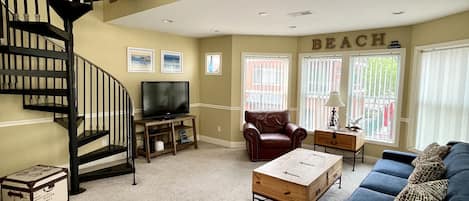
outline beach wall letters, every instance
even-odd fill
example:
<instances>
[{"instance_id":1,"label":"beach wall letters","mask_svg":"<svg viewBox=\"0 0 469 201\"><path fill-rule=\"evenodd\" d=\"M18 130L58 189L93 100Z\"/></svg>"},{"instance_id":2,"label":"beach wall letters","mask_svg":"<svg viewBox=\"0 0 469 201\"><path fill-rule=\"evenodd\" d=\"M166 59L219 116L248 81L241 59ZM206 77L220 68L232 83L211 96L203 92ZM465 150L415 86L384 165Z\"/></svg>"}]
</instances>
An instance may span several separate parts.
<instances>
[{"instance_id":1,"label":"beach wall letters","mask_svg":"<svg viewBox=\"0 0 469 201\"><path fill-rule=\"evenodd\" d=\"M375 46L385 46L385 39L386 33L373 33L368 35L362 34L357 36L353 38L351 37L345 36L341 38L333 37L327 37L324 39L312 39L312 50L329 49L336 49L334 48L346 49L351 48L355 46L359 47L363 47L368 45Z\"/></svg>"}]
</instances>

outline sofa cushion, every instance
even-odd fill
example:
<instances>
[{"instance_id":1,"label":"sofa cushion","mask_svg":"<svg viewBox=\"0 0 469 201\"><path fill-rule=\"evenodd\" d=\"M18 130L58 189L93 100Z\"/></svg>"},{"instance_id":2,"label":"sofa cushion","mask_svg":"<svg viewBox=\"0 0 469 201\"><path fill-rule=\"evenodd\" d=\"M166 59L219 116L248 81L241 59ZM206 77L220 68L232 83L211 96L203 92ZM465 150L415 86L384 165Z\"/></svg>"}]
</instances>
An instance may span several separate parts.
<instances>
[{"instance_id":1,"label":"sofa cushion","mask_svg":"<svg viewBox=\"0 0 469 201\"><path fill-rule=\"evenodd\" d=\"M373 171L391 175L407 179L410 175L413 172L414 168L412 165L399 162L392 160L385 159L381 159L376 162L376 163L373 169Z\"/></svg>"},{"instance_id":2,"label":"sofa cushion","mask_svg":"<svg viewBox=\"0 0 469 201\"><path fill-rule=\"evenodd\" d=\"M448 179L440 180L426 182L418 184L409 184L396 196L395 201L414 201L418 200L423 201L442 201L445 197L447 193L448 183Z\"/></svg>"},{"instance_id":3,"label":"sofa cushion","mask_svg":"<svg viewBox=\"0 0 469 201\"><path fill-rule=\"evenodd\" d=\"M437 156L441 159L443 159L447 154L449 150L449 147L447 146L440 146L440 145L436 143L432 143L425 148L422 153L417 156L412 162L412 165L416 166L416 164L422 161L428 160Z\"/></svg>"},{"instance_id":4,"label":"sofa cushion","mask_svg":"<svg viewBox=\"0 0 469 201\"><path fill-rule=\"evenodd\" d=\"M275 148L290 148L292 143L291 140L287 135L275 133L264 133L260 135L261 143L261 145L264 147Z\"/></svg>"},{"instance_id":5,"label":"sofa cushion","mask_svg":"<svg viewBox=\"0 0 469 201\"><path fill-rule=\"evenodd\" d=\"M418 161L414 170L408 179L409 183L415 184L442 179L446 172L446 170L445 166L443 162L439 157L436 161Z\"/></svg>"},{"instance_id":6,"label":"sofa cushion","mask_svg":"<svg viewBox=\"0 0 469 201\"><path fill-rule=\"evenodd\" d=\"M465 200L465 201L469 200L469 192L468 190L469 170L465 170L458 173L449 179L448 193L446 199L446 200L450 201L454 201Z\"/></svg>"},{"instance_id":7,"label":"sofa cushion","mask_svg":"<svg viewBox=\"0 0 469 201\"><path fill-rule=\"evenodd\" d=\"M351 196L346 200L349 201L393 201L394 199L394 197L390 195L382 193L365 188L359 187L359 188L355 190Z\"/></svg>"},{"instance_id":8,"label":"sofa cushion","mask_svg":"<svg viewBox=\"0 0 469 201\"><path fill-rule=\"evenodd\" d=\"M405 187L407 183L407 179L386 174L377 172L372 172L361 182L360 187L368 188L368 189L395 196Z\"/></svg>"},{"instance_id":9,"label":"sofa cushion","mask_svg":"<svg viewBox=\"0 0 469 201\"><path fill-rule=\"evenodd\" d=\"M452 177L456 174L460 172L465 170L469 170L469 144L467 143L458 143L451 147L449 154L448 154L444 160L445 165L447 170L446 174L447 178L451 178Z\"/></svg>"}]
</instances>

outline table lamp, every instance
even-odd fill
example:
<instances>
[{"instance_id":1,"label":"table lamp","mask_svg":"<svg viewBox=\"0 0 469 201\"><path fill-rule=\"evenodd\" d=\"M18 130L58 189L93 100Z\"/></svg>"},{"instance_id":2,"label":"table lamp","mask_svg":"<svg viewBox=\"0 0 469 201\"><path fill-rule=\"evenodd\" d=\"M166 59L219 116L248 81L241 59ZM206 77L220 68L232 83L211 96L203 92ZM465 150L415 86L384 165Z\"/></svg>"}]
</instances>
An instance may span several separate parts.
<instances>
[{"instance_id":1,"label":"table lamp","mask_svg":"<svg viewBox=\"0 0 469 201\"><path fill-rule=\"evenodd\" d=\"M341 101L340 97L339 92L335 91L332 91L330 94L329 98L325 106L332 107L332 109L329 123L328 124L328 128L333 129L337 129L339 128L338 121L338 116L337 112L336 107L343 107L346 105Z\"/></svg>"}]
</instances>

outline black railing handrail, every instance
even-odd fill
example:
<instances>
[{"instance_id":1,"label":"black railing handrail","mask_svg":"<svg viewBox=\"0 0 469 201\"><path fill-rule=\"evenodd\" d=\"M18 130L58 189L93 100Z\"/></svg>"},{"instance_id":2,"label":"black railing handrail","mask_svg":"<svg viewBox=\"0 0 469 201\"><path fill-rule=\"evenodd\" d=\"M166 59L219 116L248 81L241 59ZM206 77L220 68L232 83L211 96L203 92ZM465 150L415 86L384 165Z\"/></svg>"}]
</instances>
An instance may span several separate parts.
<instances>
[{"instance_id":1,"label":"black railing handrail","mask_svg":"<svg viewBox=\"0 0 469 201\"><path fill-rule=\"evenodd\" d=\"M71 194L80 193L80 181L79 166L86 162L80 163L80 158L87 156L78 154L79 147L92 142L106 135L108 136L107 146L93 151L97 155L103 150L107 150L105 155L99 154L99 157L106 157L125 150L126 155L127 168L132 168L135 184L135 158L133 137L134 133L133 121L135 116L134 102L127 88L114 76L93 62L74 52L73 27L73 21L93 8L88 5L84 5L73 3L82 1L75 0L70 4L68 0L56 0L50 4L51 0L34 0L36 19L30 22L40 22L39 26L46 29L52 25L50 18L50 7L54 8L63 20L64 26L61 34L69 37L58 37L52 33L43 31L34 27L23 27L29 25L28 2L24 1L24 14L19 8L22 0L0 0L0 14L5 10L5 15L1 14L0 19L2 25L0 29L1 38L6 40L5 50L2 54L1 70L19 70L23 74L4 74L0 77L2 84L0 88L3 93L21 94L23 98L23 108L54 113L54 121L63 122L68 118L68 123L62 124L68 131L69 139ZM39 1L45 1L45 7L47 15L47 21L41 18L38 5ZM84 10L77 13L68 15L75 8L72 6L84 6ZM52 39L56 37L63 41L63 45ZM84 116L77 116L81 109ZM104 174L96 177L109 177ZM24 16L24 20L20 20L20 16ZM28 42L24 44L24 36ZM29 76L29 82L24 78ZM77 96L82 92L82 98ZM89 110L89 119L86 115ZM85 0L87 4L91 0ZM82 130L83 134L77 134ZM89 81L87 86L87 75ZM95 110L96 115L92 115Z\"/></svg>"},{"instance_id":2,"label":"black railing handrail","mask_svg":"<svg viewBox=\"0 0 469 201\"><path fill-rule=\"evenodd\" d=\"M107 71L97 65L89 60L80 55L76 53L75 52L74 56L80 59L94 67L98 69L106 75L108 76L118 83L130 97L130 102L132 111L131 114L133 116L135 115L134 112L135 111L132 97L131 97L129 92L128 90L122 82L121 82L114 76ZM61 49L59 50L64 50L64 48L52 40L51 40L47 37L43 36L39 36L42 37L46 40L51 43L55 46L59 48Z\"/></svg>"},{"instance_id":3,"label":"black railing handrail","mask_svg":"<svg viewBox=\"0 0 469 201\"><path fill-rule=\"evenodd\" d=\"M74 52L74 56L80 59L96 68L102 72L106 75L113 79L113 81L117 82L124 90L127 95L128 93L128 95L130 99L130 102L131 114L133 118L135 115L134 101L130 95L129 91L121 81L120 81L114 76L107 71L97 65L89 60L80 55ZM61 51L65 51L65 48L58 44L54 41L44 36L40 35L38 36L42 38L53 45ZM12 9L7 6L5 1L9 1L7 0L0 0L1 4L8 10L10 14L15 15L15 10ZM15 20L20 20L19 18Z\"/></svg>"}]
</instances>

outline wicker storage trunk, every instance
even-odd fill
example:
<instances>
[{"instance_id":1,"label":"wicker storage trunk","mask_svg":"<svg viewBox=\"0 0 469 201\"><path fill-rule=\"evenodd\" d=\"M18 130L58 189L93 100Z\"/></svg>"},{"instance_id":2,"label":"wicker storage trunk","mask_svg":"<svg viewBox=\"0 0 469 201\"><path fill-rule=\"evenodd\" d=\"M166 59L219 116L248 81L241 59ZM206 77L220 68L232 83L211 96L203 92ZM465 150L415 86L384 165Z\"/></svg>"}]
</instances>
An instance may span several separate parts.
<instances>
[{"instance_id":1,"label":"wicker storage trunk","mask_svg":"<svg viewBox=\"0 0 469 201\"><path fill-rule=\"evenodd\" d=\"M15 173L4 178L3 179L1 187L1 191L2 201L65 201L69 200L68 195L68 172L66 168L61 168L42 165L38 165Z\"/></svg>"}]
</instances>

